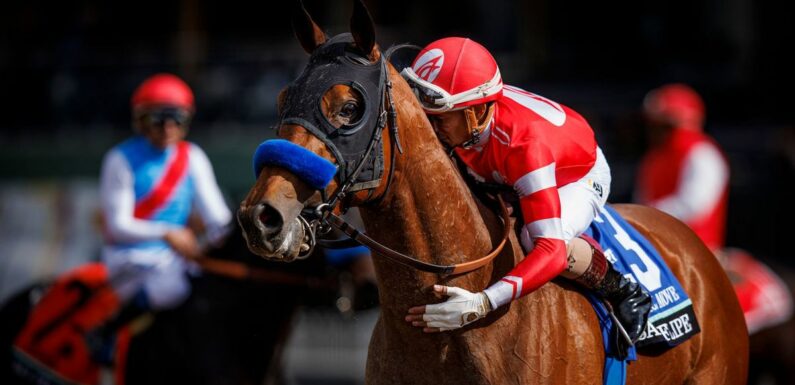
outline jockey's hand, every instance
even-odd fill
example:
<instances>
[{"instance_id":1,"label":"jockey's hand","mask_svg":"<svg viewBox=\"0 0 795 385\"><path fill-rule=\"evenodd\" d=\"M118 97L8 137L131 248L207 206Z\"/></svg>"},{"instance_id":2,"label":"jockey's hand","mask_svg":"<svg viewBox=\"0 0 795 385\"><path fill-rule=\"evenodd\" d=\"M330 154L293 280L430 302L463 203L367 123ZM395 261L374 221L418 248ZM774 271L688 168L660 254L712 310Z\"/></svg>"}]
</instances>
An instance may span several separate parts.
<instances>
[{"instance_id":1,"label":"jockey's hand","mask_svg":"<svg viewBox=\"0 0 795 385\"><path fill-rule=\"evenodd\" d=\"M196 237L193 231L188 228L179 228L181 229L170 230L165 234L164 239L177 253L188 259L198 258L201 254Z\"/></svg>"},{"instance_id":2,"label":"jockey's hand","mask_svg":"<svg viewBox=\"0 0 795 385\"><path fill-rule=\"evenodd\" d=\"M432 333L457 329L484 317L492 310L489 300L484 292L473 293L461 288L438 285L434 285L434 292L449 296L448 300L442 303L413 307L408 310L409 314L405 317L406 321L417 327L422 327L424 332Z\"/></svg>"}]
</instances>

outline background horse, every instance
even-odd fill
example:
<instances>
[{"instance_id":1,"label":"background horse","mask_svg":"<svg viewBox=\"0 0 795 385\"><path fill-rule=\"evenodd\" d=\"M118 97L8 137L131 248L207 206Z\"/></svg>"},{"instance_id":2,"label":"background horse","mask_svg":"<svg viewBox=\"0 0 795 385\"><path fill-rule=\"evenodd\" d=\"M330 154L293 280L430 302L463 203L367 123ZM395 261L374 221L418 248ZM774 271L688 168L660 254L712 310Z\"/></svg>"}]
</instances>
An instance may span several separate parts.
<instances>
[{"instance_id":1,"label":"background horse","mask_svg":"<svg viewBox=\"0 0 795 385\"><path fill-rule=\"evenodd\" d=\"M790 317L786 322L758 331L750 336L749 384L759 385L766 384L783 385L795 383L795 374L793 370L795 366L795 317ZM791 295L795 298L795 271L786 266L767 262L786 285Z\"/></svg>"},{"instance_id":2,"label":"background horse","mask_svg":"<svg viewBox=\"0 0 795 385\"><path fill-rule=\"evenodd\" d=\"M299 306L307 303L320 304L333 303L338 290L335 270L329 267L323 258L314 258L294 264L286 264L266 261L249 253L239 229L235 229L222 246L209 252L209 256L238 263L238 267L245 266L251 270L250 279L231 278L214 274L204 274L192 279L193 292L184 304L175 309L157 313L153 323L132 337L127 357L125 381L127 385L144 384L175 384L184 383L213 385L230 384L284 384L282 358ZM31 293L40 292L48 285L45 281L13 295L0 310L0 384L25 383L11 371L11 344L26 320L35 298Z\"/></svg>"},{"instance_id":3,"label":"background horse","mask_svg":"<svg viewBox=\"0 0 795 385\"><path fill-rule=\"evenodd\" d=\"M382 244L426 262L447 265L461 263L487 254L500 238L501 226L497 217L475 200L443 149L408 86L390 64L386 75L391 82L382 95L382 109L367 99L379 90L352 85L348 73L313 73L334 68L335 60L374 66L382 56L376 45L373 23L365 6L356 0L351 21L352 41L338 58L313 56L299 79L329 76L342 79L318 98L287 92L280 95L280 110L305 108L305 118L318 110L337 131L322 139L296 120L279 123L279 136L341 166L352 168L362 160L338 159L324 140L356 140L343 131L362 117L393 112L389 106L392 101L398 116L386 126L359 130L354 135L383 139L375 153L382 154L384 172L377 187L346 194L345 204L359 206L368 234ZM494 261L471 273L443 278L375 256L381 311L370 343L366 375L368 383L445 384L479 383L486 384L597 384L602 382L604 351L596 317L586 298L566 283L554 282L462 329L428 336L402 320L410 306L437 301L428 288L437 282L478 292L503 276L524 255L513 235L510 244ZM638 361L629 365L629 384L744 384L747 372L748 340L743 317L729 282L715 258L686 226L669 216L647 207L620 205L616 209L658 249L692 299L702 332L671 350L641 353ZM290 261L298 255L307 230L298 217L303 209L321 204L321 195L302 178L282 167L264 166L237 214L251 250L265 257ZM296 8L293 24L302 47L312 55L327 41L326 36L301 6ZM331 197L347 175L340 172L324 191ZM347 40L336 36L334 42Z\"/></svg>"},{"instance_id":4,"label":"background horse","mask_svg":"<svg viewBox=\"0 0 795 385\"><path fill-rule=\"evenodd\" d=\"M155 323L131 340L126 375L126 384L172 384L183 383L215 385L228 384L284 384L282 358L299 307L306 303L307 298L324 298L336 296L335 277L331 277L324 259L302 261L288 269L266 261L257 261L247 249L239 231L234 231L221 247L210 251L209 256L219 259L233 260L255 271L265 271L271 275L259 279L238 279L212 274L205 274L193 280L193 293L186 303L175 310L156 314Z\"/></svg>"}]
</instances>

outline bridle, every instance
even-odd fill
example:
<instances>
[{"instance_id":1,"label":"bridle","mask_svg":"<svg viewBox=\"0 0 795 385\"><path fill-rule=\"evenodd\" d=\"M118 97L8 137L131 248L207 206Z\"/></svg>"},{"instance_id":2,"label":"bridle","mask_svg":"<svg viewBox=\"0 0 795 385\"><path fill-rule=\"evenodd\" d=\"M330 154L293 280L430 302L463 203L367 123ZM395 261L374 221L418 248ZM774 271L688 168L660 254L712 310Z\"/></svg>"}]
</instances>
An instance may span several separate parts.
<instances>
[{"instance_id":1,"label":"bridle","mask_svg":"<svg viewBox=\"0 0 795 385\"><path fill-rule=\"evenodd\" d=\"M355 191L368 190L370 194L365 202L372 203L379 201L388 191L393 178L396 153L403 153L398 134L397 114L392 93L392 83L388 75L387 61L394 51L407 45L393 46L374 63L361 53L355 54L349 49L353 41L350 34L342 34L329 39L312 53L309 63L302 74L287 89L287 94L279 126L291 124L302 126L325 144L337 160L338 170L336 175L340 183L334 192L328 197L324 188L319 189L322 202L314 207L305 207L298 217L305 234L303 242L310 247L303 247L297 258L301 259L309 256L318 244L324 247L349 247L350 241L336 242L319 239L318 235L326 235L332 226L346 234L352 241L370 248L375 254L416 269L445 276L466 273L484 266L501 252L506 243L512 229L509 212L501 197L497 196L504 226L501 240L488 255L472 261L451 265L439 265L425 262L391 249L366 235L335 213L338 205L341 213L347 210L343 201L347 195ZM347 84L363 95L365 109L362 118L349 127L340 128L332 127L319 107L320 99L330 87L339 84ZM373 191L380 186L384 169L382 133L388 122L392 148L390 168L386 178L386 187L379 197L372 197ZM368 131L371 135L366 143L358 138Z\"/></svg>"}]
</instances>

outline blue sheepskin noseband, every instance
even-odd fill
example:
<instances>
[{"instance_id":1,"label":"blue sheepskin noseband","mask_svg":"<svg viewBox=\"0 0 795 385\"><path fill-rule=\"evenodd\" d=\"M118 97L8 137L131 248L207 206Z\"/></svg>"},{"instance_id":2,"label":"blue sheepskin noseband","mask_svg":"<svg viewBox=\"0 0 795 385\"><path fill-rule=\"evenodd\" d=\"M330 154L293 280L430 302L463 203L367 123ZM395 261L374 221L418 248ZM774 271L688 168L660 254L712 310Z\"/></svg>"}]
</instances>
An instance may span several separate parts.
<instances>
[{"instance_id":1,"label":"blue sheepskin noseband","mask_svg":"<svg viewBox=\"0 0 795 385\"><path fill-rule=\"evenodd\" d=\"M335 176L338 167L326 159L312 152L305 148L283 139L273 139L262 142L254 153L253 164L256 179L259 175L264 166L277 166L287 169L312 187L318 190L323 190Z\"/></svg>"}]
</instances>

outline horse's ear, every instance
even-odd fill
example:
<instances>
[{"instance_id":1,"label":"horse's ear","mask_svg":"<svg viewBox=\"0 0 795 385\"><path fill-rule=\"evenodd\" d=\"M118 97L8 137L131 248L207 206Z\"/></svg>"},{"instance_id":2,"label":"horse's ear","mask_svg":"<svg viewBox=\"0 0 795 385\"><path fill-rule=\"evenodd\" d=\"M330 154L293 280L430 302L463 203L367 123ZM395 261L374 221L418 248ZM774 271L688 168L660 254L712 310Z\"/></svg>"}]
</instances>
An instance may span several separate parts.
<instances>
[{"instance_id":1,"label":"horse's ear","mask_svg":"<svg viewBox=\"0 0 795 385\"><path fill-rule=\"evenodd\" d=\"M363 0L354 0L354 5L353 14L350 21L350 30L356 44L363 53L374 58L373 51L375 44L375 33L373 20L368 10L362 1Z\"/></svg>"},{"instance_id":2,"label":"horse's ear","mask_svg":"<svg viewBox=\"0 0 795 385\"><path fill-rule=\"evenodd\" d=\"M326 35L314 21L306 10L301 0L297 0L294 4L292 15L292 26L297 37L300 43L306 52L311 54L315 49L326 41Z\"/></svg>"}]
</instances>

